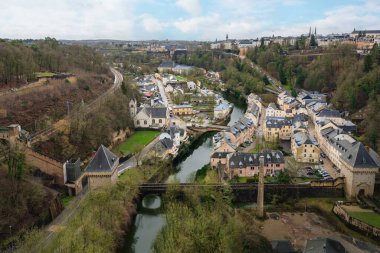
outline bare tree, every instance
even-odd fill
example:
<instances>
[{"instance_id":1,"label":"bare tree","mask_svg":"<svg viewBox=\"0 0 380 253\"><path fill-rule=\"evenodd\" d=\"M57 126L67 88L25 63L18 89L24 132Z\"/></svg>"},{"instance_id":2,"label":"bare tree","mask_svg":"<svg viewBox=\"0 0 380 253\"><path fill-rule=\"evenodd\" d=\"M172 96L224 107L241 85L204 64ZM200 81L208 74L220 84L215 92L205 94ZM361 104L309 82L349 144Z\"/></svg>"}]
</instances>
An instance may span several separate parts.
<instances>
[{"instance_id":1,"label":"bare tree","mask_svg":"<svg viewBox=\"0 0 380 253\"><path fill-rule=\"evenodd\" d=\"M132 150L132 154L134 155L136 162L137 167L139 167L139 163L142 157L142 153L144 146L140 144L136 144L136 146L135 144Z\"/></svg>"}]
</instances>

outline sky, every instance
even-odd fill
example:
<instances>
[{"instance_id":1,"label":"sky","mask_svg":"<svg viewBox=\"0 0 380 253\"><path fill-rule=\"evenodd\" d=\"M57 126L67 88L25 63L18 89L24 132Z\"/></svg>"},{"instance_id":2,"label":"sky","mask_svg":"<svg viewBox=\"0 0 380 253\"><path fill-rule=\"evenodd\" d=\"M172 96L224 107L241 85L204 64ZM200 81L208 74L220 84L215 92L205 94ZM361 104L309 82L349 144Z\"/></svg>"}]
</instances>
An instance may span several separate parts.
<instances>
[{"instance_id":1,"label":"sky","mask_svg":"<svg viewBox=\"0 0 380 253\"><path fill-rule=\"evenodd\" d=\"M40 39L48 36L60 39L99 39L144 40L156 39L163 40L197 40L208 41L223 40L228 33L230 39L252 39L264 36L290 36L308 33L310 26L317 27L317 34L347 33L355 29L380 29L380 0L9 0L0 0L0 37L15 39Z\"/></svg>"}]
</instances>

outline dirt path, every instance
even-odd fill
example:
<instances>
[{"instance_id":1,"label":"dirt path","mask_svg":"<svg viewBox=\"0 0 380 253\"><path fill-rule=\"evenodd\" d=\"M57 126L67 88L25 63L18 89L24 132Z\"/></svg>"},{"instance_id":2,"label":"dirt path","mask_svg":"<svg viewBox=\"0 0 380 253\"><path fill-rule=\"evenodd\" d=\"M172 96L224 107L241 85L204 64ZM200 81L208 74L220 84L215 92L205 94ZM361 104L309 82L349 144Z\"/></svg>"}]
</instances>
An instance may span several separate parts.
<instances>
[{"instance_id":1,"label":"dirt path","mask_svg":"<svg viewBox=\"0 0 380 253\"><path fill-rule=\"evenodd\" d=\"M314 213L283 213L279 215L279 219L268 219L263 222L263 227L262 234L269 240L290 240L296 249L303 249L307 240L320 237L333 239L338 241L351 253L380 252L380 248L370 244L359 242L355 244L355 240L338 232L330 226L324 218Z\"/></svg>"}]
</instances>

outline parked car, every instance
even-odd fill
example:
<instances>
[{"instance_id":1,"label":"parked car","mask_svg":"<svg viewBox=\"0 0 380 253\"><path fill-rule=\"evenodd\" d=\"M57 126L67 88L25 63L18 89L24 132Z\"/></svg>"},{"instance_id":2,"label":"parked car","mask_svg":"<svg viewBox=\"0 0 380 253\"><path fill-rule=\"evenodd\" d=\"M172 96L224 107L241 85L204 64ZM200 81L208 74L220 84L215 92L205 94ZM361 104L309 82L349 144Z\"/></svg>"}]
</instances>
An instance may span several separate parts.
<instances>
[{"instance_id":1,"label":"parked car","mask_svg":"<svg viewBox=\"0 0 380 253\"><path fill-rule=\"evenodd\" d=\"M319 160L320 164L324 164L324 161L321 159Z\"/></svg>"},{"instance_id":2,"label":"parked car","mask_svg":"<svg viewBox=\"0 0 380 253\"><path fill-rule=\"evenodd\" d=\"M320 155L322 158L326 158L326 155L324 153L320 153Z\"/></svg>"}]
</instances>

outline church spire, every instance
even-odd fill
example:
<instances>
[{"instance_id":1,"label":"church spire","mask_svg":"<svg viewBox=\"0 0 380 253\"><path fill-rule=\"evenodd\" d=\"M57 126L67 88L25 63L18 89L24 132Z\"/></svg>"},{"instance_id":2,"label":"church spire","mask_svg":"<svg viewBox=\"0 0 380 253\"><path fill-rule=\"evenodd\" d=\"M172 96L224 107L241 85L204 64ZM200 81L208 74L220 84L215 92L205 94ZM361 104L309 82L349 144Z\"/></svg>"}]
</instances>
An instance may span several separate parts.
<instances>
[{"instance_id":1,"label":"church spire","mask_svg":"<svg viewBox=\"0 0 380 253\"><path fill-rule=\"evenodd\" d=\"M311 35L311 27L310 25L309 32L309 38Z\"/></svg>"},{"instance_id":2,"label":"church spire","mask_svg":"<svg viewBox=\"0 0 380 253\"><path fill-rule=\"evenodd\" d=\"M317 34L316 25L315 28L314 34L316 37Z\"/></svg>"}]
</instances>

